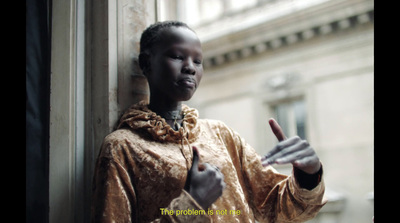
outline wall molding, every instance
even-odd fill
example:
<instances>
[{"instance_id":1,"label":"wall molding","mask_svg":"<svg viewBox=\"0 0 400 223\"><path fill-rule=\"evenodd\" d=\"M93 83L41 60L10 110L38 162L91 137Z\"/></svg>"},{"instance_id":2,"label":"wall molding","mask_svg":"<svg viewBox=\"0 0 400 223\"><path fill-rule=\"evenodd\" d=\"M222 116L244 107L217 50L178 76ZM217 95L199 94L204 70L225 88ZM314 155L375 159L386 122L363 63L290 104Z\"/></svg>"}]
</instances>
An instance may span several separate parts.
<instances>
[{"instance_id":1,"label":"wall molding","mask_svg":"<svg viewBox=\"0 0 400 223\"><path fill-rule=\"evenodd\" d=\"M318 10L312 9L291 14L287 16L246 29L228 34L203 42L204 61L203 64L205 68L212 68L260 54L288 46L320 37L325 35L329 35L356 28L364 25L373 23L374 19L374 5L368 1L360 2L355 4L350 1L349 5L335 4L320 5Z\"/></svg>"}]
</instances>

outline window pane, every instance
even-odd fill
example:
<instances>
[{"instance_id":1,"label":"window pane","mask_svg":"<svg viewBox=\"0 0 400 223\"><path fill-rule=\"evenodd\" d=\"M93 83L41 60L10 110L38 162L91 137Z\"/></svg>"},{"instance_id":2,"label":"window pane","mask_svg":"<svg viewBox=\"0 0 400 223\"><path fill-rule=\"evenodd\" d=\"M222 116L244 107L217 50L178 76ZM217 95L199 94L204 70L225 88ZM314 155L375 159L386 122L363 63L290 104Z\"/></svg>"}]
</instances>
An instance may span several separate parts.
<instances>
[{"instance_id":1,"label":"window pane","mask_svg":"<svg viewBox=\"0 0 400 223\"><path fill-rule=\"evenodd\" d=\"M296 124L296 128L297 134L300 138L305 139L306 139L306 132L305 125L306 119L305 108L305 104L303 100L301 100L293 102L293 107L295 116Z\"/></svg>"},{"instance_id":2,"label":"window pane","mask_svg":"<svg viewBox=\"0 0 400 223\"><path fill-rule=\"evenodd\" d=\"M280 104L275 107L276 120L282 128L283 131L286 136L288 136L289 132L288 113L288 108L289 108L288 104Z\"/></svg>"},{"instance_id":3,"label":"window pane","mask_svg":"<svg viewBox=\"0 0 400 223\"><path fill-rule=\"evenodd\" d=\"M276 105L274 108L276 119L280 126L281 126L284 133L287 137L290 137L296 135L303 139L306 139L306 111L305 104L304 100L297 100Z\"/></svg>"}]
</instances>

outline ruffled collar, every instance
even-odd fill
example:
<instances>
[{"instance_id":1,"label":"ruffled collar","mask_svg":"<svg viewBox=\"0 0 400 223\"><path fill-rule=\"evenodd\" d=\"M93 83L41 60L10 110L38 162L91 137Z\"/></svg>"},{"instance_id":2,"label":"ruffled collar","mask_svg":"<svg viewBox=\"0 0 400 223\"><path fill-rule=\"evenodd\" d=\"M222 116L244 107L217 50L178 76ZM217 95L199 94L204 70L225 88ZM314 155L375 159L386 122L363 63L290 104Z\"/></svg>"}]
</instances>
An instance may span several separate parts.
<instances>
[{"instance_id":1,"label":"ruffled collar","mask_svg":"<svg viewBox=\"0 0 400 223\"><path fill-rule=\"evenodd\" d=\"M197 125L198 113L196 109L188 107L187 105L182 104L182 111L184 114L184 118L182 123L182 127L177 131L174 130L165 120L165 119L155 113L148 108L148 104L144 101L142 101L133 105L124 113L120 120L119 124L117 128L121 128L128 127L135 130L142 130L149 133L154 140L162 142L170 142L181 143L183 139L187 140L190 143L194 142L197 138L199 134L199 126Z\"/></svg>"}]
</instances>

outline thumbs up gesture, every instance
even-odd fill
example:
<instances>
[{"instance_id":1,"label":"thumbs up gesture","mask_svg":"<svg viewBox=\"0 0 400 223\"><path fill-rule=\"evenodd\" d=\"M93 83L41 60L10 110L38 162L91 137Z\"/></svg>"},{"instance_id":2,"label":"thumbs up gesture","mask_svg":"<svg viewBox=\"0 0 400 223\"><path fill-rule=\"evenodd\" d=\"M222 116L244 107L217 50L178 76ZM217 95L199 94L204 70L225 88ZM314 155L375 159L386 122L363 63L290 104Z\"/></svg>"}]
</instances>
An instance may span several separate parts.
<instances>
[{"instance_id":1,"label":"thumbs up gesture","mask_svg":"<svg viewBox=\"0 0 400 223\"><path fill-rule=\"evenodd\" d=\"M197 148L193 146L193 161L192 166L188 173L188 177L186 183L185 189L200 205L205 210L221 196L223 191L226 186L224 180L224 176L221 172L219 168L215 166L208 163L200 163L199 158L199 152Z\"/></svg>"},{"instance_id":2,"label":"thumbs up gesture","mask_svg":"<svg viewBox=\"0 0 400 223\"><path fill-rule=\"evenodd\" d=\"M269 124L274 134L277 138L279 142L274 148L261 159L263 166L267 166L275 163L278 164L282 164L291 163L295 167L309 174L313 174L319 171L321 166L320 161L317 155L314 150L309 144L306 140L302 140L300 137L296 136L289 138L286 137L278 123L272 118L269 120Z\"/></svg>"}]
</instances>

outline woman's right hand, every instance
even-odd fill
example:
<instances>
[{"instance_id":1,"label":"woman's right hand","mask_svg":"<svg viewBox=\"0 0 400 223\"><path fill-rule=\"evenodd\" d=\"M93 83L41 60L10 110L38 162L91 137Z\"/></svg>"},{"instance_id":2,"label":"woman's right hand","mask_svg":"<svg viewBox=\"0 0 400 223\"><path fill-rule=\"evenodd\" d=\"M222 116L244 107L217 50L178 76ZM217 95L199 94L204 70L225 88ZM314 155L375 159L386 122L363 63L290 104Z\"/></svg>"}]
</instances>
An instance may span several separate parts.
<instances>
[{"instance_id":1,"label":"woman's right hand","mask_svg":"<svg viewBox=\"0 0 400 223\"><path fill-rule=\"evenodd\" d=\"M207 210L221 195L226 186L224 180L224 176L221 172L218 167L211 165L207 163L199 164L199 153L197 148L193 146L193 163L191 168L188 173L188 176L185 188L189 193L204 210Z\"/></svg>"}]
</instances>

